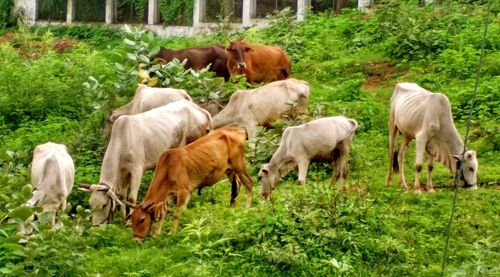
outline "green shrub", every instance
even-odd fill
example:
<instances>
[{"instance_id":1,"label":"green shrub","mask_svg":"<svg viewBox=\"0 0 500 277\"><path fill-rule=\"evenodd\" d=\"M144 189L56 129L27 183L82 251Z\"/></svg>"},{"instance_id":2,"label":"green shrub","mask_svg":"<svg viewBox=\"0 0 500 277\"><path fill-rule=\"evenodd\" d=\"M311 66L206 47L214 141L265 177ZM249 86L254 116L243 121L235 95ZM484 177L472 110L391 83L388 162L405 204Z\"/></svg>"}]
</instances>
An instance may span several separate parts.
<instances>
[{"instance_id":1,"label":"green shrub","mask_svg":"<svg viewBox=\"0 0 500 277\"><path fill-rule=\"evenodd\" d=\"M15 10L14 1L12 0L0 0L0 30L4 28L15 27L19 18L18 14Z\"/></svg>"}]
</instances>

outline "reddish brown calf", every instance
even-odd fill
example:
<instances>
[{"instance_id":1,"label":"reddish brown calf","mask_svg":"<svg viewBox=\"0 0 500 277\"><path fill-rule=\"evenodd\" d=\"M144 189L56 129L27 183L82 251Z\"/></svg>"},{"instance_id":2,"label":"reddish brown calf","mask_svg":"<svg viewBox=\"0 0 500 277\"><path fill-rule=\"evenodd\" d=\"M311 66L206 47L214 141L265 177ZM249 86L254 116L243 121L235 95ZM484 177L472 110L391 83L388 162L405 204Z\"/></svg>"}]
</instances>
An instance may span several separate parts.
<instances>
[{"instance_id":1,"label":"reddish brown calf","mask_svg":"<svg viewBox=\"0 0 500 277\"><path fill-rule=\"evenodd\" d=\"M227 67L232 79L236 75L245 74L248 82L269 82L286 79L290 76L291 68L291 61L287 54L280 48L275 46L259 45L253 45L247 44L243 39L239 39L230 43L226 50L228 53Z\"/></svg>"},{"instance_id":2,"label":"reddish brown calf","mask_svg":"<svg viewBox=\"0 0 500 277\"><path fill-rule=\"evenodd\" d=\"M246 208L251 207L252 197L252 180L247 173L245 159L245 149L246 133L243 129L235 128L224 128L211 131L205 136L186 146L170 149L163 153L158 160L154 176L144 200L141 204L134 206L134 210L131 216L132 226L135 240L141 240L148 235L155 220L159 221L154 232L155 237L160 234L166 212L165 204L176 199L176 209L173 215L173 224L171 232L176 230L179 226L179 217L194 190L206 186L210 186L219 180L222 175L226 174L232 184L232 190L230 203L231 207L235 207L235 199L238 195L240 183L244 184L247 193Z\"/></svg>"}]
</instances>

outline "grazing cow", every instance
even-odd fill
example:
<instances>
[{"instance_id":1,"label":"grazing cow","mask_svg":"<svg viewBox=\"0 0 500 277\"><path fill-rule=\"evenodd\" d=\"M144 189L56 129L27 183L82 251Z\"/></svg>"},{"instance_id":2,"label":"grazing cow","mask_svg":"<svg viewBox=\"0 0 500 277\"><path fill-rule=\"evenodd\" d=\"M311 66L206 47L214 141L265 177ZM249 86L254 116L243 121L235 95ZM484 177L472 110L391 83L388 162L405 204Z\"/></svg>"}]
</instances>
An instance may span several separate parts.
<instances>
[{"instance_id":1,"label":"grazing cow","mask_svg":"<svg viewBox=\"0 0 500 277\"><path fill-rule=\"evenodd\" d=\"M290 171L298 167L298 180L299 184L305 184L308 168L311 161L330 162L334 168L334 174L332 180L332 185L338 180L341 187L348 173L348 157L353 136L358 126L357 121L341 116L335 116L318 119L298 126L285 128L279 147L272 157L269 163L264 165L258 174L261 184L261 196L266 199L270 197L272 189L278 181Z\"/></svg>"},{"instance_id":2,"label":"grazing cow","mask_svg":"<svg viewBox=\"0 0 500 277\"><path fill-rule=\"evenodd\" d=\"M307 110L307 101L309 94L309 84L305 81L291 78L290 79L273 82L259 88L248 90L238 90L231 96L228 105L219 113L214 118L214 128L233 126L237 126L246 128L250 138L255 137L256 130L256 126L269 126L276 120L292 113L305 113ZM300 104L293 108L291 104L295 102Z\"/></svg>"},{"instance_id":3,"label":"grazing cow","mask_svg":"<svg viewBox=\"0 0 500 277\"><path fill-rule=\"evenodd\" d=\"M403 166L406 148L412 139L416 139L416 154L414 190L421 193L420 175L422 168L424 151L428 153L428 177L426 191L434 192L431 176L432 172L434 159L444 164L455 174L457 173L457 160L461 160L464 149L464 145L454 125L449 100L445 95L428 91L413 83L398 83L391 99L391 105L389 123L389 167L387 175L386 185L391 185L392 170L399 172L399 183L402 188L408 189L404 176ZM464 153L463 160L459 167L460 176L459 181L461 186L475 186L478 164L475 151L469 150ZM396 139L399 131L402 135L402 142L398 153L396 149L397 143Z\"/></svg>"},{"instance_id":4,"label":"grazing cow","mask_svg":"<svg viewBox=\"0 0 500 277\"><path fill-rule=\"evenodd\" d=\"M167 104L173 102L180 100L184 100L193 101L189 95L185 90L172 88L154 88L141 84L139 84L136 90L134 97L130 102L123 106L113 111L112 115L107 119L112 124L119 117L123 115L131 115L141 113Z\"/></svg>"},{"instance_id":5,"label":"grazing cow","mask_svg":"<svg viewBox=\"0 0 500 277\"><path fill-rule=\"evenodd\" d=\"M248 44L241 38L230 43L226 50L228 53L227 67L232 79L236 75L245 74L248 82L252 83L257 82L265 82L265 83L289 78L291 70L291 62L289 57L280 47L263 45L254 45Z\"/></svg>"},{"instance_id":6,"label":"grazing cow","mask_svg":"<svg viewBox=\"0 0 500 277\"><path fill-rule=\"evenodd\" d=\"M112 130L111 139L103 159L99 183L94 185L81 185L81 189L92 193L89 200L93 215L93 224L98 225L108 221L113 213L115 204L121 204L118 198L125 199L128 191L128 201L135 203L143 173L146 170L154 167L159 156L167 149L184 145L206 134L211 127L211 117L209 113L190 101L180 100L146 112L134 115L124 115L117 119Z\"/></svg>"},{"instance_id":7,"label":"grazing cow","mask_svg":"<svg viewBox=\"0 0 500 277\"><path fill-rule=\"evenodd\" d=\"M243 129L235 128L225 128L212 131L205 136L186 146L170 149L161 155L158 161L153 179L143 202L138 205L133 205L134 209L131 219L135 240L141 240L148 235L154 221L159 220L154 233L155 237L160 234L166 212L165 205L176 199L176 209L173 216L172 232L179 228L179 219L182 211L185 207L193 191L198 188L212 185L218 181L222 175L226 174L232 184L232 190L230 203L233 208L242 182L245 187L247 193L246 202L246 208L250 208L252 201L252 180L246 171L245 154L245 146L246 134Z\"/></svg>"},{"instance_id":8,"label":"grazing cow","mask_svg":"<svg viewBox=\"0 0 500 277\"><path fill-rule=\"evenodd\" d=\"M186 70L190 68L196 70L200 70L210 65L209 71L215 72L216 77L222 77L227 81L230 76L227 67L227 63L228 57L226 51L222 45L216 44L202 47L195 47L177 50L169 49L161 47L160 51L155 57L160 60L160 63L167 63L175 59L182 61L186 59L188 60L184 66Z\"/></svg>"},{"instance_id":9,"label":"grazing cow","mask_svg":"<svg viewBox=\"0 0 500 277\"><path fill-rule=\"evenodd\" d=\"M41 206L44 212L48 212L53 213L50 221L51 225L55 223L55 214L58 209L66 209L66 200L72 189L74 181L75 169L73 161L71 157L68 153L65 145L49 142L37 146L34 150L31 168L31 183L34 187L33 196L25 203L31 206Z\"/></svg>"}]
</instances>

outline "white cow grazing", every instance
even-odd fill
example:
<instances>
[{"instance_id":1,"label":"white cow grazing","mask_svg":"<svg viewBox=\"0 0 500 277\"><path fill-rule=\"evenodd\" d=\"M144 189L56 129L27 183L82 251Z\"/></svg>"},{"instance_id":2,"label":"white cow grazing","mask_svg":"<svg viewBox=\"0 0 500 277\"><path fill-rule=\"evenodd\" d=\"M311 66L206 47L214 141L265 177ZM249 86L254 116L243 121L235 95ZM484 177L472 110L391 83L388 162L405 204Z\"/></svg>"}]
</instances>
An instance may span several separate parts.
<instances>
[{"instance_id":1,"label":"white cow grazing","mask_svg":"<svg viewBox=\"0 0 500 277\"><path fill-rule=\"evenodd\" d=\"M58 209L65 210L67 198L71 191L74 183L75 169L73 161L68 153L65 145L49 142L35 147L33 154L33 158L31 168L31 184L34 188L33 194L32 198L28 200L26 204L33 206L41 206L44 212L54 213L51 217L51 223L55 224L55 214Z\"/></svg>"},{"instance_id":2,"label":"white cow grazing","mask_svg":"<svg viewBox=\"0 0 500 277\"><path fill-rule=\"evenodd\" d=\"M149 87L143 84L139 84L136 90L134 98L130 102L123 106L113 111L111 115L108 120L112 124L118 118L123 115L131 115L140 113L180 100L184 100L193 101L189 95L185 90L172 88L157 88Z\"/></svg>"},{"instance_id":3,"label":"white cow grazing","mask_svg":"<svg viewBox=\"0 0 500 277\"><path fill-rule=\"evenodd\" d=\"M295 112L300 113L306 112L307 108L307 101L309 94L309 84L305 81L290 78L285 80L276 81L255 89L245 90L238 90L232 95L228 104L223 110L214 117L214 128L229 127L244 127L247 131L249 138L255 137L257 126L268 126L278 119L293 112L290 103L299 102L299 106L295 107Z\"/></svg>"},{"instance_id":4,"label":"white cow grazing","mask_svg":"<svg viewBox=\"0 0 500 277\"><path fill-rule=\"evenodd\" d=\"M116 203L121 204L118 198L123 199L127 198L129 202L135 203L144 171L154 167L159 156L169 148L182 146L204 135L211 129L212 121L210 114L192 102L185 100L180 100L146 112L134 115L123 115L117 119L112 130L111 139L103 159L99 183L94 185L81 185L81 189L91 192L89 203L93 213L93 224L98 225L108 221L113 212Z\"/></svg>"},{"instance_id":5,"label":"white cow grazing","mask_svg":"<svg viewBox=\"0 0 500 277\"><path fill-rule=\"evenodd\" d=\"M389 122L389 167L387 175L386 185L391 185L392 169L399 173L399 183L402 188L408 189L404 176L403 166L406 148L412 139L416 139L416 154L414 190L421 193L420 176L422 168L424 151L428 153L428 177L426 189L430 192L434 192L432 181L433 160L435 159L447 166L455 174L457 170L457 160L460 160L464 149L464 145L453 123L449 100L445 95L428 91L413 83L401 83L396 85L391 101L391 106ZM459 186L475 186L478 164L475 151L470 150L465 152L460 168ZM396 138L399 131L402 135L402 142L398 153L396 149L397 142Z\"/></svg>"},{"instance_id":6,"label":"white cow grazing","mask_svg":"<svg viewBox=\"0 0 500 277\"><path fill-rule=\"evenodd\" d=\"M278 181L290 171L298 167L298 182L305 185L308 168L311 161L327 162L331 162L334 169L334 174L332 180L332 184L338 180L341 186L347 176L348 170L347 162L353 136L358 126L357 121L341 116L335 116L318 119L298 126L285 128L279 147L272 157L269 163L264 165L258 174L261 184L261 196L266 199L270 197L272 189Z\"/></svg>"}]
</instances>

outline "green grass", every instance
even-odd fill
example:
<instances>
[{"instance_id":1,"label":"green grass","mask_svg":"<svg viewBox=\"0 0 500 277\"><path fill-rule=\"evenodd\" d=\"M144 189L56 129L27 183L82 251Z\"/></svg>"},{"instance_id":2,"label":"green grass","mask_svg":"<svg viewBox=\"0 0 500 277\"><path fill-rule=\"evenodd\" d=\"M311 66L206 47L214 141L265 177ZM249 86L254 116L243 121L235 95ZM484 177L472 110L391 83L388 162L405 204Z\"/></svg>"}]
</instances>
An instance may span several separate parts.
<instances>
[{"instance_id":1,"label":"green grass","mask_svg":"<svg viewBox=\"0 0 500 277\"><path fill-rule=\"evenodd\" d=\"M119 215L106 226L90 227L87 194L74 189L68 200L73 204L60 216L60 224L53 229L36 222L39 231L30 238L16 235L16 221L0 224L0 276L187 276L440 276L447 229L454 194L453 177L447 168L436 163L433 178L437 192L433 194L418 194L400 189L394 174L392 187L385 187L387 167L387 121L390 96L396 82L411 81L449 96L456 126L464 137L474 81L474 61L480 51L477 35L481 33L484 6L443 1L442 6L417 9L414 4L391 3L380 5L371 17L347 10L341 15L310 15L305 23L295 23L285 14L278 15L276 24L266 29L250 29L240 34L249 42L283 46L293 59L293 77L307 80L311 86L308 118L342 114L356 119L360 127L354 138L349 161L350 174L345 187L330 186L331 170L327 165L311 164L305 187L296 184L297 172L292 172L280 182L273 192L271 201L261 201L256 176L261 166L275 152L283 128L302 119L291 122L281 120L274 129L261 132L256 150L247 153L248 169L254 179L253 204L249 210L242 209L245 193L241 191L236 209L229 208L230 184L224 180L203 190L201 197L194 193L181 218L182 229L169 236L170 219L166 220L162 234L156 238L147 238L142 244L132 241L132 232ZM17 29L18 39L0 43L0 124L0 219L27 200L21 188L29 182L29 164L33 147L47 140L67 143L77 167L76 184L97 182L105 146L102 124L109 111L130 98L135 77L117 72L116 62L134 69L138 65L126 60L131 50L120 41L126 34L113 30L84 25L73 27L47 27L31 30ZM494 58L498 49L498 21L492 21L487 46L487 68L481 81L472 121L469 147L478 151L480 188L476 191L459 190L455 214L451 227L446 276L499 276L500 270L499 144L498 106L499 102L498 62ZM224 44L223 30L219 30L220 35L161 39L152 37L153 41L168 47L181 48L218 42ZM62 35L81 40L76 47L65 53L55 53L51 47L52 41ZM408 149L405 164L406 179L409 185L414 181L414 141ZM143 179L139 199L143 198L153 174L150 170ZM238 85L226 84L223 89L233 89ZM83 86L84 81L95 86L89 89ZM30 52L39 53L38 58L30 58ZM426 165L421 180L426 182Z\"/></svg>"}]
</instances>

